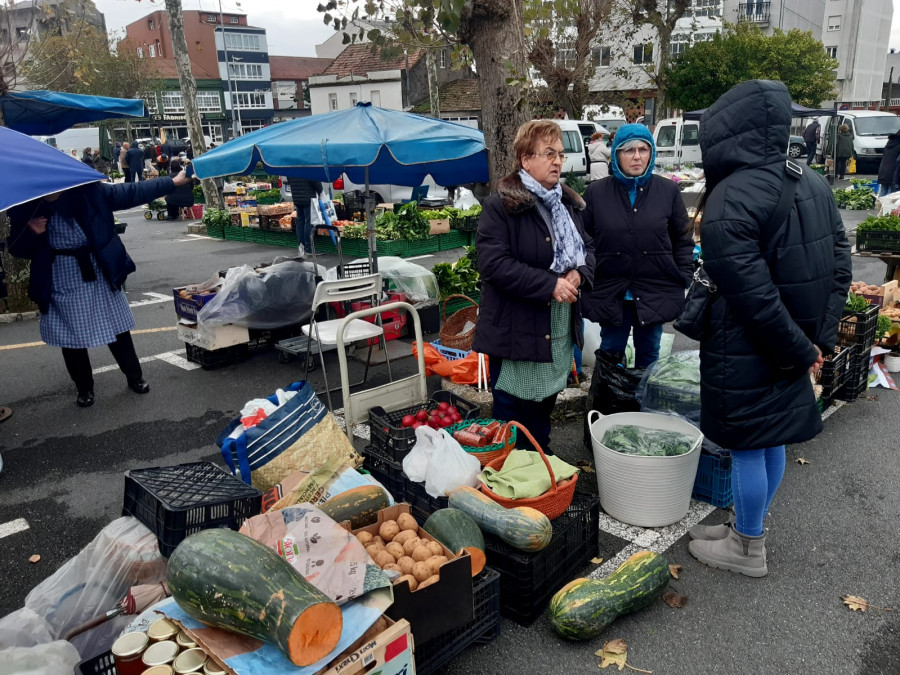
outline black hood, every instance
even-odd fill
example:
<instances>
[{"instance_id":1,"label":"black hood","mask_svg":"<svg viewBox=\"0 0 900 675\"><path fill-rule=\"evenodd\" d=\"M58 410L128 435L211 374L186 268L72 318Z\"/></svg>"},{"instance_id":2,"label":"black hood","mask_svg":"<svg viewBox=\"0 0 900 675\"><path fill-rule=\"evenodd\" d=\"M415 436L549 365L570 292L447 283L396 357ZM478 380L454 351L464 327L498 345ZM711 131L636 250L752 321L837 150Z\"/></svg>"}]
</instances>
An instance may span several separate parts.
<instances>
[{"instance_id":1,"label":"black hood","mask_svg":"<svg viewBox=\"0 0 900 675\"><path fill-rule=\"evenodd\" d=\"M719 98L702 116L700 127L700 143L706 180L708 189L735 171L784 162L789 139L792 114L790 94L782 82L763 80L750 80L735 86Z\"/></svg>"}]
</instances>

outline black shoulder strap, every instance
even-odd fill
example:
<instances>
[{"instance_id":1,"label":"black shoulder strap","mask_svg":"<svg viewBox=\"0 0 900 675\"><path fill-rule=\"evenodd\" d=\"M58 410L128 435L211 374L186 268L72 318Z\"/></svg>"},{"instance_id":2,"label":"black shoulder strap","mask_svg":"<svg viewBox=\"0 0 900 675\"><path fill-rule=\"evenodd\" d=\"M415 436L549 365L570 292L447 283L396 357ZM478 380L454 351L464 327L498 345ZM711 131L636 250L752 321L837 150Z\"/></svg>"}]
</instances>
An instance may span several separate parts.
<instances>
[{"instance_id":1,"label":"black shoulder strap","mask_svg":"<svg viewBox=\"0 0 900 675\"><path fill-rule=\"evenodd\" d=\"M785 165L785 177L779 201L767 224L770 225L780 225L788 216L793 205L797 185L803 173L802 167L788 158Z\"/></svg>"}]
</instances>

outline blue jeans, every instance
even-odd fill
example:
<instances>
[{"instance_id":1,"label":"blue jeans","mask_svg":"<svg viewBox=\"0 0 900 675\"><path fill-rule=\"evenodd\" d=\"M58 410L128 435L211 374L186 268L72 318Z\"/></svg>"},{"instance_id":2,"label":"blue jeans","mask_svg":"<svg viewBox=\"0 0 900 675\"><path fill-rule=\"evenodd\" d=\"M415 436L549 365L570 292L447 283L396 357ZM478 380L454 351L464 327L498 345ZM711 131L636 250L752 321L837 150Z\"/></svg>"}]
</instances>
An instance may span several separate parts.
<instances>
[{"instance_id":1,"label":"blue jeans","mask_svg":"<svg viewBox=\"0 0 900 675\"><path fill-rule=\"evenodd\" d=\"M308 202L305 204L294 204L297 211L296 232L298 243L304 246L308 252L311 247L312 226L311 223L311 206Z\"/></svg>"},{"instance_id":2,"label":"blue jeans","mask_svg":"<svg viewBox=\"0 0 900 675\"><path fill-rule=\"evenodd\" d=\"M879 186L878 197L881 197L896 191L900 188L900 186L884 183L879 182Z\"/></svg>"},{"instance_id":3,"label":"blue jeans","mask_svg":"<svg viewBox=\"0 0 900 675\"><path fill-rule=\"evenodd\" d=\"M558 394L554 394L541 401L530 401L522 399L494 387L499 377L503 359L499 357L489 356L488 360L490 381L493 397L493 405L492 414L495 419L506 421L516 421L528 430L547 455L553 454L549 446L550 441L551 417ZM524 434L518 433L516 447L526 449L534 449Z\"/></svg>"},{"instance_id":4,"label":"blue jeans","mask_svg":"<svg viewBox=\"0 0 900 675\"><path fill-rule=\"evenodd\" d=\"M142 179L142 168L133 169L129 168L130 180L127 182L140 182Z\"/></svg>"},{"instance_id":5,"label":"blue jeans","mask_svg":"<svg viewBox=\"0 0 900 675\"><path fill-rule=\"evenodd\" d=\"M786 458L785 445L755 450L742 450L732 452L732 479L736 520L735 527L738 532L750 536L759 536L763 534L763 521L784 474Z\"/></svg>"},{"instance_id":6,"label":"blue jeans","mask_svg":"<svg viewBox=\"0 0 900 675\"><path fill-rule=\"evenodd\" d=\"M635 350L635 368L646 368L657 360L659 355L661 337L663 332L663 324L641 325L636 313L636 306L634 301L624 301L623 322L619 325L601 324L601 349L608 354L617 354L625 352L629 335L633 329L634 334L633 339Z\"/></svg>"},{"instance_id":7,"label":"blue jeans","mask_svg":"<svg viewBox=\"0 0 900 675\"><path fill-rule=\"evenodd\" d=\"M811 165L814 161L816 152L816 148L817 144L808 142L806 143L807 149L807 162L806 160L807 165Z\"/></svg>"}]
</instances>

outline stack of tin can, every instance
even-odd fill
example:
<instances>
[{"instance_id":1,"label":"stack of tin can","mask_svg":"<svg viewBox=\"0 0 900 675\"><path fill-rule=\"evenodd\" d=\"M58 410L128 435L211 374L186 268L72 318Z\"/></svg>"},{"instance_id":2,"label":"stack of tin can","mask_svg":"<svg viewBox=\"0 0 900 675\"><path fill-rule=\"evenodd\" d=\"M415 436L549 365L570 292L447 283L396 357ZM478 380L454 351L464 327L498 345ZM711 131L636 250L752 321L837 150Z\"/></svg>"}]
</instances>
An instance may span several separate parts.
<instances>
[{"instance_id":1,"label":"stack of tin can","mask_svg":"<svg viewBox=\"0 0 900 675\"><path fill-rule=\"evenodd\" d=\"M191 638L168 619L161 618L150 625L146 632L138 631L127 633L119 637L112 646L112 654L118 675L224 675L225 671L202 650Z\"/></svg>"}]
</instances>

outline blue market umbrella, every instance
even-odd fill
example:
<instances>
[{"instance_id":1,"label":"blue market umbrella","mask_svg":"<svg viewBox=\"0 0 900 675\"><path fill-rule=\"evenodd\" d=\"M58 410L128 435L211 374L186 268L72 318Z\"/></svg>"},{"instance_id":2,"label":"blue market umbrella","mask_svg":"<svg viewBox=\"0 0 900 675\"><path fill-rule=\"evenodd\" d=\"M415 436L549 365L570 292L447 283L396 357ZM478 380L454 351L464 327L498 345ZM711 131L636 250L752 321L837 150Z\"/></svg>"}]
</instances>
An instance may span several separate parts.
<instances>
[{"instance_id":1,"label":"blue market umbrella","mask_svg":"<svg viewBox=\"0 0 900 675\"><path fill-rule=\"evenodd\" d=\"M65 130L77 124L107 119L128 117L141 118L146 116L144 101L137 99L127 99L73 94L53 91L39 90L40 91L10 92L0 97L0 101L7 127L28 135L52 135Z\"/></svg>"},{"instance_id":2,"label":"blue market umbrella","mask_svg":"<svg viewBox=\"0 0 900 675\"><path fill-rule=\"evenodd\" d=\"M7 161L0 163L0 182L3 186L0 196L0 211L55 192L106 179L104 175L53 147L28 136L0 126L0 145L6 153Z\"/></svg>"},{"instance_id":3,"label":"blue market umbrella","mask_svg":"<svg viewBox=\"0 0 900 675\"><path fill-rule=\"evenodd\" d=\"M465 126L421 115L374 107L367 103L361 103L352 108L272 125L232 140L192 160L195 174L200 178L234 175L248 175L260 161L270 174L332 182L344 172L354 183L364 183L367 195L370 182L418 187L429 173L437 184L446 186L474 182L486 182L489 178L483 132ZM366 204L369 248L374 270L378 268L374 221L368 198Z\"/></svg>"}]
</instances>

